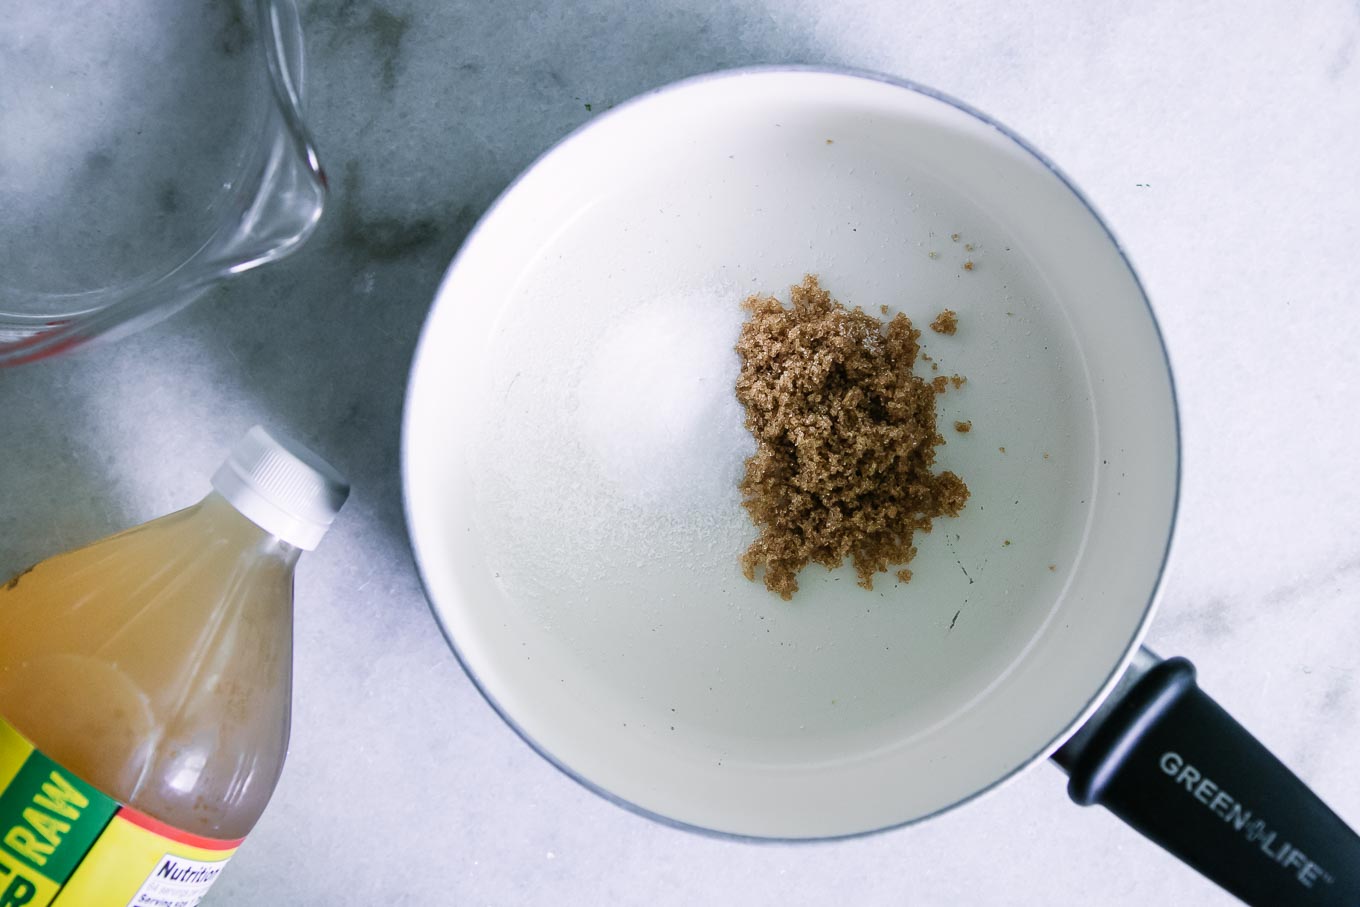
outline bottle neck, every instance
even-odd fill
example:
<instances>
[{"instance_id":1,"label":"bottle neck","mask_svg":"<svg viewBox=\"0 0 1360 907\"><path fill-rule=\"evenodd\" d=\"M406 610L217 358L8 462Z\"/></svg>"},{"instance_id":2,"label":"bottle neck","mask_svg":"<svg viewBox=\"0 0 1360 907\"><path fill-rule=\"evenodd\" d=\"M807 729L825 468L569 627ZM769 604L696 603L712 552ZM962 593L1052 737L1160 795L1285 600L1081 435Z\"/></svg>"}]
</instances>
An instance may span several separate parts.
<instances>
[{"instance_id":1,"label":"bottle neck","mask_svg":"<svg viewBox=\"0 0 1360 907\"><path fill-rule=\"evenodd\" d=\"M295 565L302 552L299 548L273 535L250 520L215 490L210 493L197 505L198 517L210 534L227 541L243 552L281 562L290 568Z\"/></svg>"}]
</instances>

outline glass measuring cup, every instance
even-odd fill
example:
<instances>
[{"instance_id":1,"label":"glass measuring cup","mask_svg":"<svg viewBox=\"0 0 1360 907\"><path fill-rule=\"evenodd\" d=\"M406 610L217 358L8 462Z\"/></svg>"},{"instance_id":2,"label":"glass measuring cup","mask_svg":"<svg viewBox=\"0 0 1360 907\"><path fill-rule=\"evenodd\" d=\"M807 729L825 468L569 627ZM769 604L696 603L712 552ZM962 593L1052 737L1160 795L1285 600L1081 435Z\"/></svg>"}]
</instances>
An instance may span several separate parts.
<instances>
[{"instance_id":1,"label":"glass measuring cup","mask_svg":"<svg viewBox=\"0 0 1360 907\"><path fill-rule=\"evenodd\" d=\"M95 339L121 336L168 316L229 276L287 256L306 240L318 224L326 194L326 177L302 117L304 56L301 24L294 0L129 0L117 4L56 0L12 6L0 38L0 367L42 359Z\"/></svg>"}]
</instances>

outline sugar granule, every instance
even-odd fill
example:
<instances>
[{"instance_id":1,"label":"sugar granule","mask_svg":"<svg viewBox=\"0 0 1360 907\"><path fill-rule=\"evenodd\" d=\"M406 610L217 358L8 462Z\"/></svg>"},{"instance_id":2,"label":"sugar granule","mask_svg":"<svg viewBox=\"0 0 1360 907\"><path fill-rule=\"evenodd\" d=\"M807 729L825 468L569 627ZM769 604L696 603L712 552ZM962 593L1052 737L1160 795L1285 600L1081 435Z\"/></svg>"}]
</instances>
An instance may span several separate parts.
<instances>
[{"instance_id":1,"label":"sugar granule","mask_svg":"<svg viewBox=\"0 0 1360 907\"><path fill-rule=\"evenodd\" d=\"M954 335L957 330L957 313L950 309L945 309L940 312L936 318L930 325L931 329L937 333L947 335Z\"/></svg>"}]
</instances>

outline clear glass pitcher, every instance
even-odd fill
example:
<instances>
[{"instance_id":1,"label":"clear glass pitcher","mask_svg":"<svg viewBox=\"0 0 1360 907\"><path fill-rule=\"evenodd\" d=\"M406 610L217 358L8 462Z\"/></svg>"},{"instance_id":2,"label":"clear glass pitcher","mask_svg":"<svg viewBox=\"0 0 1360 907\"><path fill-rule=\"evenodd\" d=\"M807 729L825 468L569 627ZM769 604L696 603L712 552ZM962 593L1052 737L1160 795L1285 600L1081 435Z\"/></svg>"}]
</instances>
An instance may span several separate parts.
<instances>
[{"instance_id":1,"label":"clear glass pitcher","mask_svg":"<svg viewBox=\"0 0 1360 907\"><path fill-rule=\"evenodd\" d=\"M42 3L0 4L7 20L0 32L0 367L43 359L96 338L120 336L168 316L225 278L290 254L312 234L323 210L327 180L302 117L304 52L295 0L122 0L117 4L46 0Z\"/></svg>"}]
</instances>

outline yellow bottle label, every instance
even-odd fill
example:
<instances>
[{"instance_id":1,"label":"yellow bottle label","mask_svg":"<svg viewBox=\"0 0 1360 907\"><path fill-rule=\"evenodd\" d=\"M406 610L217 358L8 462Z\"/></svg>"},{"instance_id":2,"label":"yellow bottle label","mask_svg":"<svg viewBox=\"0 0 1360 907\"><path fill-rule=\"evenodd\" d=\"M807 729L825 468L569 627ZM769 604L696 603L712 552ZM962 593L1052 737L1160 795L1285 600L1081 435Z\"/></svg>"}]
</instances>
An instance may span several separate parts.
<instances>
[{"instance_id":1,"label":"yellow bottle label","mask_svg":"<svg viewBox=\"0 0 1360 907\"><path fill-rule=\"evenodd\" d=\"M199 837L173 828L101 793L37 750L11 726L0 718L0 907L192 907L200 902L241 842Z\"/></svg>"}]
</instances>

